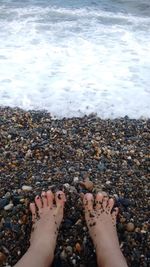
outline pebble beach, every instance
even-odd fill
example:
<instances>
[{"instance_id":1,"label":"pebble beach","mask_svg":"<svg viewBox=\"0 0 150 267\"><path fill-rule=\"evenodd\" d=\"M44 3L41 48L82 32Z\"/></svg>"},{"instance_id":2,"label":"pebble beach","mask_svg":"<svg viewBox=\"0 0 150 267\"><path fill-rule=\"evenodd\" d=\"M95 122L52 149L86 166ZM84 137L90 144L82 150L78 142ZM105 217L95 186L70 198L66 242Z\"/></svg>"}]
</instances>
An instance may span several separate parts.
<instances>
[{"instance_id":1,"label":"pebble beach","mask_svg":"<svg viewBox=\"0 0 150 267\"><path fill-rule=\"evenodd\" d=\"M0 266L12 266L18 261L28 248L31 230L31 215L29 211L29 204L37 194L41 194L41 191L50 189L54 192L59 189L63 190L67 197L64 219L59 232L53 267L88 267L97 267L95 252L85 223L82 202L82 194L88 192L95 194L100 191L105 191L115 199L115 204L120 210L117 223L117 227L121 248L127 260L129 267L148 267L150 263L150 253L148 249L150 245L149 228L149 221L150 213L148 208L150 203L149 190L150 167L149 163L150 153L149 147L150 135L150 119L129 119L128 117L102 120L94 114L88 116L58 119L52 118L51 114L45 111L25 111L18 108L0 107L0 169L1 173L0 180Z\"/></svg>"}]
</instances>

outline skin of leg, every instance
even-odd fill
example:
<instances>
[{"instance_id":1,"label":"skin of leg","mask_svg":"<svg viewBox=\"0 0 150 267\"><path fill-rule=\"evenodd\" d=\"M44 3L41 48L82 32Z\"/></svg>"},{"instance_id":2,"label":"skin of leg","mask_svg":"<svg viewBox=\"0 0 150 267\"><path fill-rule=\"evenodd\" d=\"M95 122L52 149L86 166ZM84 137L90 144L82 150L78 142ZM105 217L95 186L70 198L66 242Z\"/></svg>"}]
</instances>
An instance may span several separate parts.
<instances>
[{"instance_id":1,"label":"skin of leg","mask_svg":"<svg viewBox=\"0 0 150 267\"><path fill-rule=\"evenodd\" d=\"M95 200L95 206L94 203L94 198L92 194L87 193L84 197L83 201L84 205L85 213L85 218L89 231L91 237L93 241L96 251L97 258L97 262L99 267L127 267L126 261L120 249L119 244L116 228L116 219L118 212L117 208L113 210L114 200L103 193L98 193Z\"/></svg>"},{"instance_id":2,"label":"skin of leg","mask_svg":"<svg viewBox=\"0 0 150 267\"><path fill-rule=\"evenodd\" d=\"M63 218L64 204L66 200L64 193L61 191L56 192L55 197L51 191L42 192L41 197L37 196L35 198L35 203L30 203L30 208L32 215L33 229L31 236L30 242L30 246L28 250L25 254L14 267L28 267L26 266L35 267L47 267L51 266L54 257L54 253L58 231L61 222ZM54 198L55 200L55 206L54 203Z\"/></svg>"}]
</instances>

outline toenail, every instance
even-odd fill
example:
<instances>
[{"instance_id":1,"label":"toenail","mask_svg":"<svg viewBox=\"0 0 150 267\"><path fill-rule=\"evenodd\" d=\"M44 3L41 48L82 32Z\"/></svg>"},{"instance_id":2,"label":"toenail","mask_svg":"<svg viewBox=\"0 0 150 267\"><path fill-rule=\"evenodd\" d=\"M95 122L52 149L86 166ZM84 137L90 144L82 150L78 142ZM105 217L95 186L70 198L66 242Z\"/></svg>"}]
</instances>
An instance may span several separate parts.
<instances>
[{"instance_id":1,"label":"toenail","mask_svg":"<svg viewBox=\"0 0 150 267\"><path fill-rule=\"evenodd\" d=\"M57 196L60 201L61 199L61 194L57 194L59 195Z\"/></svg>"},{"instance_id":2,"label":"toenail","mask_svg":"<svg viewBox=\"0 0 150 267\"><path fill-rule=\"evenodd\" d=\"M87 200L93 200L92 197L92 195L91 194L87 194L86 196Z\"/></svg>"}]
</instances>

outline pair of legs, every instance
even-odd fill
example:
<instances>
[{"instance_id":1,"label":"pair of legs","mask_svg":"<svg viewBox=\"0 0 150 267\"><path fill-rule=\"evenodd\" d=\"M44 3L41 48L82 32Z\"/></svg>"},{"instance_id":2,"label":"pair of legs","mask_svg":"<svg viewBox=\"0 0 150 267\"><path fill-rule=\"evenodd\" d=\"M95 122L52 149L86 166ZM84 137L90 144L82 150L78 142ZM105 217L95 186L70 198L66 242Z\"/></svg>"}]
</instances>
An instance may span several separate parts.
<instances>
[{"instance_id":1,"label":"pair of legs","mask_svg":"<svg viewBox=\"0 0 150 267\"><path fill-rule=\"evenodd\" d=\"M63 218L64 206L66 199L65 194L61 191L56 192L55 197L51 191L43 192L42 193L41 197L37 196L35 198L35 203L30 203L30 209L32 213L33 229L31 236L31 244L28 250L25 254L15 266L16 267L24 267L28 266L33 267L49 267L52 263L54 256L54 252L56 244L57 236L60 224ZM96 195L95 202L92 194L88 193L84 195L83 202L85 213L85 218L89 231L91 237L93 241L96 251L97 258L97 262L99 267L127 267L127 264L123 255L120 249L116 229L116 217L118 212L117 208L113 209L114 204L114 200L112 198L108 198L107 194L99 193Z\"/></svg>"}]
</instances>

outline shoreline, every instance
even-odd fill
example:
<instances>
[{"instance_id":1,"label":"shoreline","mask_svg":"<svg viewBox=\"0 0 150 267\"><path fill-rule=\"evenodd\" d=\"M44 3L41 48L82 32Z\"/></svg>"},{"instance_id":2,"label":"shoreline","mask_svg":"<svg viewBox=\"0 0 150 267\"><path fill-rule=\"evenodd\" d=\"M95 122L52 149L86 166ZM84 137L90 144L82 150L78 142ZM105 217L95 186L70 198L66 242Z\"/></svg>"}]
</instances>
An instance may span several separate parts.
<instances>
[{"instance_id":1,"label":"shoreline","mask_svg":"<svg viewBox=\"0 0 150 267\"><path fill-rule=\"evenodd\" d=\"M0 135L2 144L0 156L1 167L0 190L0 233L1 237L0 250L0 265L3 266L7 263L12 266L16 263L26 250L29 245L29 239L31 228L31 217L28 209L29 201L33 200L34 196L43 190L52 189L55 193L55 190L63 188L67 195L67 203L65 211L65 219L59 233L54 266L59 264L63 267L74 266L91 266L96 267L95 255L92 244L87 231L83 217L83 211L80 199L80 194L88 191L87 189L80 186L80 181L83 181L87 176L93 183L92 193L94 194L99 191L106 191L116 199L116 205L119 206L120 212L117 226L121 247L126 258L129 266L135 267L139 266L147 267L150 262L150 256L148 250L149 241L148 236L149 220L148 203L149 179L148 172L150 171L149 160L150 119L129 119L128 117L117 119L101 119L93 115L76 118L51 119L50 113L43 111L25 111L18 108L10 108L0 108ZM80 243L81 247L80 251L75 251L76 243Z\"/></svg>"}]
</instances>

